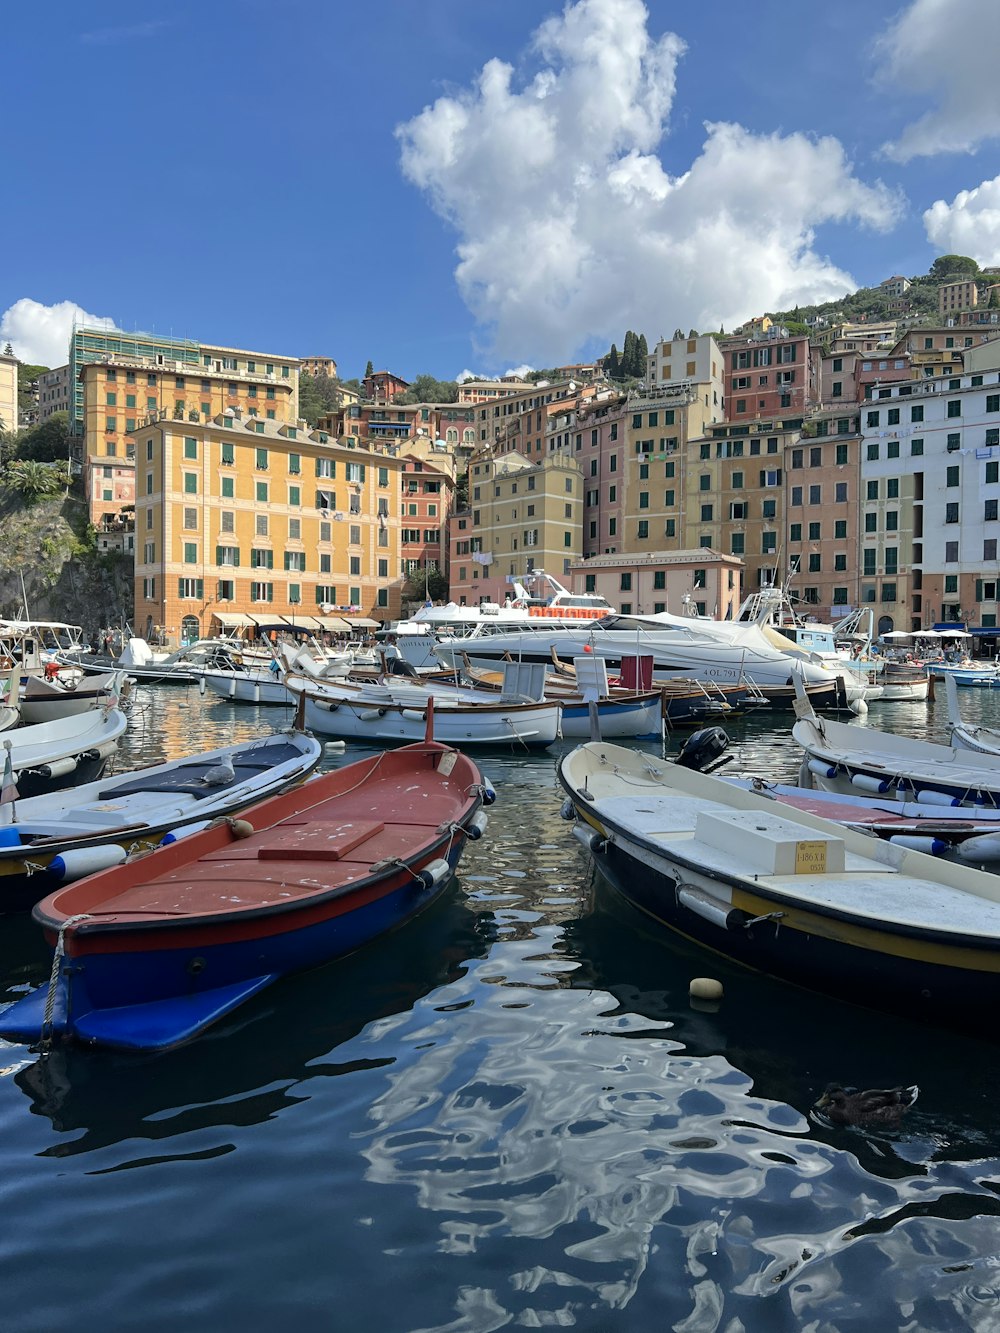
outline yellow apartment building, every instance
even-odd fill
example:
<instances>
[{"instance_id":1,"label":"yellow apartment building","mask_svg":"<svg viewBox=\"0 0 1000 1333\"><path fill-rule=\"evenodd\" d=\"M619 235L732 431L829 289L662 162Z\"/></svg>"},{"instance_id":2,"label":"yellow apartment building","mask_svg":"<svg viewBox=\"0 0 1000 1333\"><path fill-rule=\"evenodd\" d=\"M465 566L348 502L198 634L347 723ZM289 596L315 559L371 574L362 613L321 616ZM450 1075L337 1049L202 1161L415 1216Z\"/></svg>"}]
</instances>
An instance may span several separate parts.
<instances>
[{"instance_id":1,"label":"yellow apartment building","mask_svg":"<svg viewBox=\"0 0 1000 1333\"><path fill-rule=\"evenodd\" d=\"M160 633L170 642L210 634L224 627L285 619L301 624L343 611L384 621L399 615L401 578L400 503L403 460L389 449L350 447L322 432L233 409L208 419L188 420L155 414L130 432L136 464L135 628L144 635Z\"/></svg>"},{"instance_id":2,"label":"yellow apartment building","mask_svg":"<svg viewBox=\"0 0 1000 1333\"><path fill-rule=\"evenodd\" d=\"M273 421L294 423L298 418L298 360L206 344L178 343L156 352L159 343L147 338L75 330L71 344L70 376L77 380L70 388L69 404L75 430L82 435L83 469L90 520L98 529L111 523L134 498L134 461L129 452L129 432L154 413L176 420L205 421L232 408Z\"/></svg>"},{"instance_id":3,"label":"yellow apartment building","mask_svg":"<svg viewBox=\"0 0 1000 1333\"><path fill-rule=\"evenodd\" d=\"M306 373L313 376L323 376L333 379L337 377L337 363L332 357L310 356L300 359L300 373Z\"/></svg>"},{"instance_id":4,"label":"yellow apartment building","mask_svg":"<svg viewBox=\"0 0 1000 1333\"><path fill-rule=\"evenodd\" d=\"M18 362L15 356L0 353L0 431L16 431L18 427L17 394L18 386Z\"/></svg>"}]
</instances>

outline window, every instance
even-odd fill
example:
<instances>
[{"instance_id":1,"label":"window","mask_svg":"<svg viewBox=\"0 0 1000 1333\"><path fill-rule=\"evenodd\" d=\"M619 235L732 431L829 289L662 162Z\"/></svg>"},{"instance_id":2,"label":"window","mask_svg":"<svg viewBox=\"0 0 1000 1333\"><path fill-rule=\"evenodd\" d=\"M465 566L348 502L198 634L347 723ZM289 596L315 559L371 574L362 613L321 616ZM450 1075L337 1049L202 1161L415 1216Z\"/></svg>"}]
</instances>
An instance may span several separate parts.
<instances>
[{"instance_id":1,"label":"window","mask_svg":"<svg viewBox=\"0 0 1000 1333\"><path fill-rule=\"evenodd\" d=\"M921 438L915 438L911 440L910 449L911 456L921 456L924 452L924 440Z\"/></svg>"},{"instance_id":2,"label":"window","mask_svg":"<svg viewBox=\"0 0 1000 1333\"><path fill-rule=\"evenodd\" d=\"M910 423L923 422L924 418L924 409L923 405L918 404L910 406Z\"/></svg>"},{"instance_id":3,"label":"window","mask_svg":"<svg viewBox=\"0 0 1000 1333\"><path fill-rule=\"evenodd\" d=\"M894 510L886 511L885 518L885 528L887 532L898 530L898 511Z\"/></svg>"},{"instance_id":4,"label":"window","mask_svg":"<svg viewBox=\"0 0 1000 1333\"><path fill-rule=\"evenodd\" d=\"M255 514L255 532L257 536L267 536L269 531L269 520L267 514Z\"/></svg>"},{"instance_id":5,"label":"window","mask_svg":"<svg viewBox=\"0 0 1000 1333\"><path fill-rule=\"evenodd\" d=\"M995 499L987 499L984 505L984 521L993 521L997 520L998 514L998 501Z\"/></svg>"},{"instance_id":6,"label":"window","mask_svg":"<svg viewBox=\"0 0 1000 1333\"><path fill-rule=\"evenodd\" d=\"M802 506L803 488L800 486L792 486L790 494L790 502L792 506L797 507Z\"/></svg>"},{"instance_id":7,"label":"window","mask_svg":"<svg viewBox=\"0 0 1000 1333\"><path fill-rule=\"evenodd\" d=\"M956 563L958 559L959 542L955 541L950 541L945 543L945 563Z\"/></svg>"},{"instance_id":8,"label":"window","mask_svg":"<svg viewBox=\"0 0 1000 1333\"><path fill-rule=\"evenodd\" d=\"M262 503L266 504L268 501L268 483L259 481L255 483L255 495L257 503Z\"/></svg>"},{"instance_id":9,"label":"window","mask_svg":"<svg viewBox=\"0 0 1000 1333\"><path fill-rule=\"evenodd\" d=\"M185 437L183 447L183 458L191 460L196 460L198 456L197 447L197 439L190 437Z\"/></svg>"},{"instance_id":10,"label":"window","mask_svg":"<svg viewBox=\"0 0 1000 1333\"><path fill-rule=\"evenodd\" d=\"M866 412L866 427L870 428L874 427L878 427L880 423L879 419L880 415L878 410Z\"/></svg>"},{"instance_id":11,"label":"window","mask_svg":"<svg viewBox=\"0 0 1000 1333\"><path fill-rule=\"evenodd\" d=\"M952 502L945 505L945 522L948 524L959 523L959 504L956 502Z\"/></svg>"},{"instance_id":12,"label":"window","mask_svg":"<svg viewBox=\"0 0 1000 1333\"><path fill-rule=\"evenodd\" d=\"M986 411L989 413L1000 412L1000 394L986 396Z\"/></svg>"},{"instance_id":13,"label":"window","mask_svg":"<svg viewBox=\"0 0 1000 1333\"><path fill-rule=\"evenodd\" d=\"M731 533L730 542L730 549L732 554L737 555L743 555L745 552L745 535L739 532Z\"/></svg>"},{"instance_id":14,"label":"window","mask_svg":"<svg viewBox=\"0 0 1000 1333\"><path fill-rule=\"evenodd\" d=\"M959 451L961 444L961 438L960 433L949 433L946 438L946 452L955 452Z\"/></svg>"},{"instance_id":15,"label":"window","mask_svg":"<svg viewBox=\"0 0 1000 1333\"><path fill-rule=\"evenodd\" d=\"M887 425L895 425L899 424L900 418L900 408L889 408L887 411Z\"/></svg>"},{"instance_id":16,"label":"window","mask_svg":"<svg viewBox=\"0 0 1000 1333\"><path fill-rule=\"evenodd\" d=\"M984 540L984 548L983 559L987 562L993 562L997 560L997 550L998 544L996 538ZM995 600L994 596L988 600Z\"/></svg>"},{"instance_id":17,"label":"window","mask_svg":"<svg viewBox=\"0 0 1000 1333\"><path fill-rule=\"evenodd\" d=\"M834 526L834 535L835 539L847 539L847 524L846 520L836 520Z\"/></svg>"},{"instance_id":18,"label":"window","mask_svg":"<svg viewBox=\"0 0 1000 1333\"><path fill-rule=\"evenodd\" d=\"M269 582L261 582L253 581L250 586L250 598L251 602L261 602L268 603L273 601L273 583Z\"/></svg>"},{"instance_id":19,"label":"window","mask_svg":"<svg viewBox=\"0 0 1000 1333\"><path fill-rule=\"evenodd\" d=\"M301 540L301 520L297 518L289 518L288 523L288 535L290 540Z\"/></svg>"},{"instance_id":20,"label":"window","mask_svg":"<svg viewBox=\"0 0 1000 1333\"><path fill-rule=\"evenodd\" d=\"M800 543L802 536L802 527L801 523L792 523L789 529L789 540L793 543Z\"/></svg>"},{"instance_id":21,"label":"window","mask_svg":"<svg viewBox=\"0 0 1000 1333\"><path fill-rule=\"evenodd\" d=\"M713 504L703 504L701 507L701 522L709 522L713 521Z\"/></svg>"},{"instance_id":22,"label":"window","mask_svg":"<svg viewBox=\"0 0 1000 1333\"><path fill-rule=\"evenodd\" d=\"M879 444L868 444L866 450L866 456L868 461L877 461L879 458Z\"/></svg>"},{"instance_id":23,"label":"window","mask_svg":"<svg viewBox=\"0 0 1000 1333\"><path fill-rule=\"evenodd\" d=\"M818 522L810 522L808 525L808 537L810 541L817 541L821 539L821 524Z\"/></svg>"},{"instance_id":24,"label":"window","mask_svg":"<svg viewBox=\"0 0 1000 1333\"><path fill-rule=\"evenodd\" d=\"M848 499L848 482L837 482L835 485L835 503L846 503Z\"/></svg>"},{"instance_id":25,"label":"window","mask_svg":"<svg viewBox=\"0 0 1000 1333\"><path fill-rule=\"evenodd\" d=\"M219 545L216 549L216 564L219 566L229 566L238 567L240 563L238 547Z\"/></svg>"},{"instance_id":26,"label":"window","mask_svg":"<svg viewBox=\"0 0 1000 1333\"><path fill-rule=\"evenodd\" d=\"M819 553L811 553L808 557L808 571L812 573L821 572L821 557Z\"/></svg>"},{"instance_id":27,"label":"window","mask_svg":"<svg viewBox=\"0 0 1000 1333\"><path fill-rule=\"evenodd\" d=\"M196 473L184 473L184 483L183 488L185 493L194 494L198 494L198 478Z\"/></svg>"},{"instance_id":28,"label":"window","mask_svg":"<svg viewBox=\"0 0 1000 1333\"><path fill-rule=\"evenodd\" d=\"M837 572L842 572L847 570L847 559L846 554L840 553L834 555L834 570Z\"/></svg>"},{"instance_id":29,"label":"window","mask_svg":"<svg viewBox=\"0 0 1000 1333\"><path fill-rule=\"evenodd\" d=\"M623 572L620 576L620 591L632 591L632 574L629 572Z\"/></svg>"},{"instance_id":30,"label":"window","mask_svg":"<svg viewBox=\"0 0 1000 1333\"><path fill-rule=\"evenodd\" d=\"M896 583L883 583L881 591L881 602L885 604L891 603L895 603L897 599L896 594Z\"/></svg>"},{"instance_id":31,"label":"window","mask_svg":"<svg viewBox=\"0 0 1000 1333\"><path fill-rule=\"evenodd\" d=\"M178 595L180 599L191 600L203 600L203 580L199 578L180 578L178 581Z\"/></svg>"},{"instance_id":32,"label":"window","mask_svg":"<svg viewBox=\"0 0 1000 1333\"><path fill-rule=\"evenodd\" d=\"M875 574L876 570L876 550L873 548L863 550L863 572L865 576L871 576Z\"/></svg>"},{"instance_id":33,"label":"window","mask_svg":"<svg viewBox=\"0 0 1000 1333\"><path fill-rule=\"evenodd\" d=\"M865 533L875 533L877 530L877 514L874 512L864 514L864 529Z\"/></svg>"},{"instance_id":34,"label":"window","mask_svg":"<svg viewBox=\"0 0 1000 1333\"><path fill-rule=\"evenodd\" d=\"M791 451L790 469L794 470L801 469L803 465L803 458L804 456L802 448L796 448Z\"/></svg>"},{"instance_id":35,"label":"window","mask_svg":"<svg viewBox=\"0 0 1000 1333\"><path fill-rule=\"evenodd\" d=\"M948 418L960 417L961 413L961 400L950 400L947 404L947 410L946 414Z\"/></svg>"},{"instance_id":36,"label":"window","mask_svg":"<svg viewBox=\"0 0 1000 1333\"><path fill-rule=\"evenodd\" d=\"M808 489L809 491L809 505L819 505L821 502L821 487L818 485L810 485Z\"/></svg>"},{"instance_id":37,"label":"window","mask_svg":"<svg viewBox=\"0 0 1000 1333\"><path fill-rule=\"evenodd\" d=\"M638 522L637 537L639 539L644 539L648 538L648 520L641 520Z\"/></svg>"},{"instance_id":38,"label":"window","mask_svg":"<svg viewBox=\"0 0 1000 1333\"><path fill-rule=\"evenodd\" d=\"M700 474L699 479L699 489L702 491L707 491L711 489L711 476L708 474Z\"/></svg>"},{"instance_id":39,"label":"window","mask_svg":"<svg viewBox=\"0 0 1000 1333\"><path fill-rule=\"evenodd\" d=\"M198 526L198 510L193 507L185 507L183 511L183 528L187 530L197 530Z\"/></svg>"}]
</instances>

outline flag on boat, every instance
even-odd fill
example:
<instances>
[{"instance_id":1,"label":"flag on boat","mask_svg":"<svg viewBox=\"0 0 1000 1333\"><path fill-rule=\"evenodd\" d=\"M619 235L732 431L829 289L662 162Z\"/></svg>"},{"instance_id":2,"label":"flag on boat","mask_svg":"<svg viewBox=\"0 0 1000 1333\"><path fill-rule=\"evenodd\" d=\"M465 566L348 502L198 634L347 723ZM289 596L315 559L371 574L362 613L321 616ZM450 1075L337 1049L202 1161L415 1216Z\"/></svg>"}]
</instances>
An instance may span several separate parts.
<instances>
[{"instance_id":1,"label":"flag on boat","mask_svg":"<svg viewBox=\"0 0 1000 1333\"><path fill-rule=\"evenodd\" d=\"M14 778L11 756L11 742L7 740L4 744L5 753L2 782L0 782L0 825L14 822L15 816L15 803L19 795Z\"/></svg>"}]
</instances>

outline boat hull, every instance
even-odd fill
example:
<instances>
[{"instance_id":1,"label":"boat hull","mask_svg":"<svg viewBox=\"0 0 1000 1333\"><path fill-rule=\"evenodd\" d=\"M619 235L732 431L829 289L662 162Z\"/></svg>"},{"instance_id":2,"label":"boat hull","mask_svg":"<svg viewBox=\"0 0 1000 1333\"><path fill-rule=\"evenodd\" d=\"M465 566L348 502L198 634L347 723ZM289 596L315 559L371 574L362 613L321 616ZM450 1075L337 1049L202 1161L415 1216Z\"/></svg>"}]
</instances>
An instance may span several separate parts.
<instances>
[{"instance_id":1,"label":"boat hull","mask_svg":"<svg viewBox=\"0 0 1000 1333\"><path fill-rule=\"evenodd\" d=\"M189 1039L218 1017L280 977L337 960L405 924L441 896L453 875L427 885L405 868L377 883L315 906L304 905L288 914L276 930L273 922L222 923L162 932L154 942L142 932L116 934L104 949L95 940L74 951L71 966L61 970L48 1035L124 1049L161 1049ZM19 1014L0 1017L0 1030L8 1039L33 1041L41 1037L48 989L43 987L31 997L35 1004L19 1003ZM439 856L454 872L466 839L454 837L445 859L446 838L410 863L416 872ZM46 932L50 944L56 945L56 935Z\"/></svg>"},{"instance_id":2,"label":"boat hull","mask_svg":"<svg viewBox=\"0 0 1000 1333\"><path fill-rule=\"evenodd\" d=\"M517 705L496 708L476 707L448 710L435 703L433 723L435 740L462 748L473 746L495 748L545 748L554 743L558 736L559 704ZM306 695L305 726L316 735L361 741L377 746L407 745L422 740L426 729L426 710L378 701L344 700Z\"/></svg>"},{"instance_id":3,"label":"boat hull","mask_svg":"<svg viewBox=\"0 0 1000 1333\"><path fill-rule=\"evenodd\" d=\"M844 920L799 910L789 914L785 903L736 889L732 897L734 917L731 930L714 924L679 904L677 885L704 882L694 868L652 857L647 847L618 838L593 860L602 877L623 897L652 921L755 971L839 998L921 1019L995 1028L994 1005L1000 998L1000 950L971 946L965 950L864 928ZM984 1010L984 985L993 1001ZM778 919L765 919L778 910L784 914ZM707 881L717 893L719 884Z\"/></svg>"},{"instance_id":4,"label":"boat hull","mask_svg":"<svg viewBox=\"0 0 1000 1333\"><path fill-rule=\"evenodd\" d=\"M280 679L269 672L258 675L235 671L225 672L211 671L204 674L201 679L207 689L222 698L235 703L263 706L293 706L295 701Z\"/></svg>"},{"instance_id":5,"label":"boat hull","mask_svg":"<svg viewBox=\"0 0 1000 1333\"><path fill-rule=\"evenodd\" d=\"M637 701L617 700L602 700L596 703L599 732L603 738L619 738L660 736L662 724L662 706L659 694L650 700L641 699ZM589 738L591 733L590 704L569 704L561 702L561 733L564 739Z\"/></svg>"}]
</instances>

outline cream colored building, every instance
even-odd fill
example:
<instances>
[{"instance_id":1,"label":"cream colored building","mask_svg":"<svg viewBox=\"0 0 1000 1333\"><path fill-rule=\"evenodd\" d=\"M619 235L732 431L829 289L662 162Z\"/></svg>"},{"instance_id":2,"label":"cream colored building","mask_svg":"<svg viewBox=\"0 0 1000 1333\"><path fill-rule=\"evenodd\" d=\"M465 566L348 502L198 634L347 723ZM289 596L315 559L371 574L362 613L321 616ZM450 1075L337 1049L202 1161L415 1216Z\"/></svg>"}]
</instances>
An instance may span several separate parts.
<instances>
[{"instance_id":1,"label":"cream colored building","mask_svg":"<svg viewBox=\"0 0 1000 1333\"><path fill-rule=\"evenodd\" d=\"M16 431L18 427L18 362L15 356L0 353L0 431Z\"/></svg>"},{"instance_id":2,"label":"cream colored building","mask_svg":"<svg viewBox=\"0 0 1000 1333\"><path fill-rule=\"evenodd\" d=\"M938 287L939 313L943 318L960 312L974 309L978 303L978 287L975 279L969 279L943 284Z\"/></svg>"},{"instance_id":3,"label":"cream colored building","mask_svg":"<svg viewBox=\"0 0 1000 1333\"><path fill-rule=\"evenodd\" d=\"M323 376L333 379L337 377L337 365L336 361L328 357L313 356L300 359L300 373L306 373L312 376Z\"/></svg>"},{"instance_id":4,"label":"cream colored building","mask_svg":"<svg viewBox=\"0 0 1000 1333\"><path fill-rule=\"evenodd\" d=\"M693 338L662 340L655 345L648 357L646 384L651 389L656 387L695 384L699 385L707 420L722 420L724 400L724 355L713 335L701 335ZM765 327L770 327L770 321L766 321Z\"/></svg>"},{"instance_id":5,"label":"cream colored building","mask_svg":"<svg viewBox=\"0 0 1000 1333\"><path fill-rule=\"evenodd\" d=\"M515 379L504 380L465 380L459 384L457 402L463 404L486 402L526 391L532 387L529 383Z\"/></svg>"},{"instance_id":6,"label":"cream colored building","mask_svg":"<svg viewBox=\"0 0 1000 1333\"><path fill-rule=\"evenodd\" d=\"M38 422L44 421L57 412L70 412L72 407L72 399L69 364L40 373L37 381L38 395Z\"/></svg>"},{"instance_id":7,"label":"cream colored building","mask_svg":"<svg viewBox=\"0 0 1000 1333\"><path fill-rule=\"evenodd\" d=\"M401 585L400 504L402 461L392 449L350 448L323 432L310 431L303 422L292 424L250 415L236 408L208 419L184 420L155 415L129 433L136 459L135 624L140 633L162 632L169 641L215 632L221 627L287 620L308 628L324 628L321 618L337 611L385 620L399 615Z\"/></svg>"}]
</instances>

